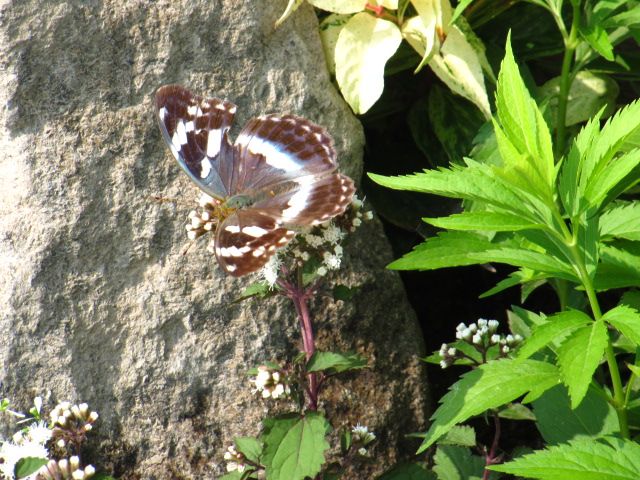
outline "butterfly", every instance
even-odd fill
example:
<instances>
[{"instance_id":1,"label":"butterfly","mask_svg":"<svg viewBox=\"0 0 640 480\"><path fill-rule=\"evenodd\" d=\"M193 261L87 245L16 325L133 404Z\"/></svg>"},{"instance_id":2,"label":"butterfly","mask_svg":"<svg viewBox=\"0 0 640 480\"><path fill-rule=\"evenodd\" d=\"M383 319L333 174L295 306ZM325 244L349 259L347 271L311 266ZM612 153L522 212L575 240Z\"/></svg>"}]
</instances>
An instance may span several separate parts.
<instances>
[{"instance_id":1,"label":"butterfly","mask_svg":"<svg viewBox=\"0 0 640 480\"><path fill-rule=\"evenodd\" d=\"M284 246L302 229L323 223L343 213L351 203L355 188L351 178L337 172L336 155L332 139L324 128L300 116L272 114L253 118L242 128L233 144L228 136L237 107L229 101L198 96L180 85L166 85L158 89L155 99L157 117L162 134L178 163L196 185L204 192L217 200L219 217L215 235L215 254L220 267L230 275L241 276L255 271L264 266L277 249Z\"/></svg>"}]
</instances>

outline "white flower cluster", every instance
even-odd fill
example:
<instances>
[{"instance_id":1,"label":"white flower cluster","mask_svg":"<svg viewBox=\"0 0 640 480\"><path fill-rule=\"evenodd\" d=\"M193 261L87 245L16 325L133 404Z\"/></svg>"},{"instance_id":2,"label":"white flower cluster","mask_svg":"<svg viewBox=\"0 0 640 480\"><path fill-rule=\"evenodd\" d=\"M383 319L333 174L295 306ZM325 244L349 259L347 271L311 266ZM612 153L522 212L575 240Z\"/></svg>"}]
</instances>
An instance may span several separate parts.
<instances>
[{"instance_id":1,"label":"white flower cluster","mask_svg":"<svg viewBox=\"0 0 640 480\"><path fill-rule=\"evenodd\" d=\"M376 438L375 434L369 430L367 426L364 426L359 423L351 429L352 437L352 442L354 446L358 447L357 451L359 455L364 456L368 456L368 452L365 447L375 440Z\"/></svg>"},{"instance_id":2,"label":"white flower cluster","mask_svg":"<svg viewBox=\"0 0 640 480\"><path fill-rule=\"evenodd\" d=\"M31 425L26 431L22 430L16 433L13 437L11 441L5 441L0 443L0 478L11 480L14 478L15 465L23 458L31 457L36 458L47 459L49 453L45 445L47 441L51 438L51 430L47 428L44 422L38 422Z\"/></svg>"},{"instance_id":3,"label":"white flower cluster","mask_svg":"<svg viewBox=\"0 0 640 480\"><path fill-rule=\"evenodd\" d=\"M237 452L235 445L230 445L224 455L224 459L228 462L225 469L229 472L237 471L241 473L246 469L245 456L241 452Z\"/></svg>"},{"instance_id":4,"label":"white flower cluster","mask_svg":"<svg viewBox=\"0 0 640 480\"><path fill-rule=\"evenodd\" d=\"M250 382L254 384L255 388L252 392L256 393L260 393L263 398L271 398L276 399L281 397L290 395L291 391L290 387L286 380L286 378L281 371L262 365L257 368L258 372L256 376L250 379Z\"/></svg>"},{"instance_id":5,"label":"white flower cluster","mask_svg":"<svg viewBox=\"0 0 640 480\"><path fill-rule=\"evenodd\" d=\"M499 345L499 357L505 357L510 352L512 348L522 342L523 338L519 335L513 335L509 334L505 336L496 333L500 323L496 320L479 319L476 323L472 323L468 326L464 323L460 323L456 328L456 338L471 345L478 351L485 352L492 346ZM456 359L465 356L455 348L443 343L439 351L440 361L440 365L443 369L453 364Z\"/></svg>"},{"instance_id":6,"label":"white flower cluster","mask_svg":"<svg viewBox=\"0 0 640 480\"><path fill-rule=\"evenodd\" d=\"M91 465L86 466L84 469L80 468L80 462L79 457L73 456L68 459L62 459L58 461L52 460L38 470L36 479L41 480L83 480L92 477L95 473L95 468Z\"/></svg>"},{"instance_id":7,"label":"white flower cluster","mask_svg":"<svg viewBox=\"0 0 640 480\"><path fill-rule=\"evenodd\" d=\"M363 220L372 220L372 211L362 212L363 202L355 194L350 208L342 215L330 221L319 225L301 233L292 240L288 246L280 250L261 270L261 275L270 286L274 285L277 280L280 267L288 259L293 261L297 266L301 266L313 258L320 262L315 271L320 276L324 276L330 271L339 269L342 263L344 251L340 244L349 232L353 232L361 225Z\"/></svg>"}]
</instances>

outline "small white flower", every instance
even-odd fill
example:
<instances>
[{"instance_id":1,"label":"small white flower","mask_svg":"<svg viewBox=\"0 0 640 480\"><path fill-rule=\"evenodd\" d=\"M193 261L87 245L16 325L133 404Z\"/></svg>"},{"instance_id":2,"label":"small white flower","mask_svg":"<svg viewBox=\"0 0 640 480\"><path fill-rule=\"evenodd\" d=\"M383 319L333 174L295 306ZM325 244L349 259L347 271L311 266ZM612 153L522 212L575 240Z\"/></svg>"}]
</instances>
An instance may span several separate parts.
<instances>
[{"instance_id":1,"label":"small white flower","mask_svg":"<svg viewBox=\"0 0 640 480\"><path fill-rule=\"evenodd\" d=\"M317 274L320 276L325 276L327 274L327 270L326 267L322 266L317 269Z\"/></svg>"},{"instance_id":2,"label":"small white flower","mask_svg":"<svg viewBox=\"0 0 640 480\"><path fill-rule=\"evenodd\" d=\"M369 430L367 426L364 426L358 423L352 429L353 439L357 442L361 442L364 446L371 442L376 438L375 434Z\"/></svg>"},{"instance_id":3,"label":"small white flower","mask_svg":"<svg viewBox=\"0 0 640 480\"><path fill-rule=\"evenodd\" d=\"M370 211L366 211L364 214L365 221L366 220L372 220L373 218L373 213Z\"/></svg>"},{"instance_id":4,"label":"small white flower","mask_svg":"<svg viewBox=\"0 0 640 480\"><path fill-rule=\"evenodd\" d=\"M489 320L488 323L489 328L491 331L495 331L498 327L499 326L499 322L496 320Z\"/></svg>"},{"instance_id":5,"label":"small white flower","mask_svg":"<svg viewBox=\"0 0 640 480\"><path fill-rule=\"evenodd\" d=\"M358 449L358 454L362 456L367 456L368 454L366 448L362 447Z\"/></svg>"},{"instance_id":6,"label":"small white flower","mask_svg":"<svg viewBox=\"0 0 640 480\"><path fill-rule=\"evenodd\" d=\"M32 424L29 428L27 434L28 438L32 441L43 445L51 438L52 434L52 430L49 429L45 421L41 421Z\"/></svg>"},{"instance_id":7,"label":"small white flower","mask_svg":"<svg viewBox=\"0 0 640 480\"><path fill-rule=\"evenodd\" d=\"M478 327L486 327L488 323L489 322L485 319L481 319L483 318L479 319L478 319L477 323Z\"/></svg>"},{"instance_id":8,"label":"small white flower","mask_svg":"<svg viewBox=\"0 0 640 480\"><path fill-rule=\"evenodd\" d=\"M354 208L359 209L363 206L363 201L356 196L358 195L354 195L352 199L352 206L353 204Z\"/></svg>"},{"instance_id":9,"label":"small white flower","mask_svg":"<svg viewBox=\"0 0 640 480\"><path fill-rule=\"evenodd\" d=\"M447 353L448 345L449 344L443 343L439 351L439 355L442 357L445 357Z\"/></svg>"},{"instance_id":10,"label":"small white flower","mask_svg":"<svg viewBox=\"0 0 640 480\"><path fill-rule=\"evenodd\" d=\"M472 339L472 343L476 345L478 345L482 343L482 336L478 333L477 333L473 335Z\"/></svg>"},{"instance_id":11,"label":"small white flower","mask_svg":"<svg viewBox=\"0 0 640 480\"><path fill-rule=\"evenodd\" d=\"M490 338L491 345L492 344L497 344L499 343L501 338L500 335L496 334L493 334Z\"/></svg>"},{"instance_id":12,"label":"small white flower","mask_svg":"<svg viewBox=\"0 0 640 480\"><path fill-rule=\"evenodd\" d=\"M352 222L353 227L357 227L356 228L360 226L362 222L360 218L354 218Z\"/></svg>"},{"instance_id":13,"label":"small white flower","mask_svg":"<svg viewBox=\"0 0 640 480\"><path fill-rule=\"evenodd\" d=\"M342 232L340 228L330 223L324 230L323 235L324 240L332 244L335 244L344 238L345 234Z\"/></svg>"},{"instance_id":14,"label":"small white flower","mask_svg":"<svg viewBox=\"0 0 640 480\"><path fill-rule=\"evenodd\" d=\"M448 361L444 360L441 360L439 363L442 369L446 369L449 365Z\"/></svg>"},{"instance_id":15,"label":"small white flower","mask_svg":"<svg viewBox=\"0 0 640 480\"><path fill-rule=\"evenodd\" d=\"M321 246L323 242L323 238L317 235L309 234L307 234L303 236L303 237L307 244L313 248L317 248Z\"/></svg>"},{"instance_id":16,"label":"small white flower","mask_svg":"<svg viewBox=\"0 0 640 480\"><path fill-rule=\"evenodd\" d=\"M457 349L454 347L452 347L447 350L447 355L452 357L456 355L457 353Z\"/></svg>"},{"instance_id":17,"label":"small white flower","mask_svg":"<svg viewBox=\"0 0 640 480\"><path fill-rule=\"evenodd\" d=\"M261 275L270 287L273 287L276 283L278 279L278 275L281 264L281 260L277 254L273 255L260 271Z\"/></svg>"},{"instance_id":18,"label":"small white flower","mask_svg":"<svg viewBox=\"0 0 640 480\"><path fill-rule=\"evenodd\" d=\"M456 330L457 332L461 332L465 330L467 328L466 324L461 322L457 325Z\"/></svg>"},{"instance_id":19,"label":"small white flower","mask_svg":"<svg viewBox=\"0 0 640 480\"><path fill-rule=\"evenodd\" d=\"M328 270L335 270L339 268L341 263L341 258L337 255L333 255L329 252L325 252L323 255L324 262L323 262L327 269Z\"/></svg>"}]
</instances>

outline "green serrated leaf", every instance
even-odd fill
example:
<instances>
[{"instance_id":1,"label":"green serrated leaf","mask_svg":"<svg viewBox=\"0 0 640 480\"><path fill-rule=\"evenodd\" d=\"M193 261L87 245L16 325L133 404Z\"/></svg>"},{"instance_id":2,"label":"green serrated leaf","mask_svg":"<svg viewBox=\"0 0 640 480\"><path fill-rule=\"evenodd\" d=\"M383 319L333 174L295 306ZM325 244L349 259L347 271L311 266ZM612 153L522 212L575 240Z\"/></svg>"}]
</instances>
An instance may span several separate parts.
<instances>
[{"instance_id":1,"label":"green serrated leaf","mask_svg":"<svg viewBox=\"0 0 640 480\"><path fill-rule=\"evenodd\" d=\"M40 467L47 464L48 459L44 458L28 457L24 457L19 460L16 464L14 468L14 474L16 479L24 478L33 474L40 469Z\"/></svg>"},{"instance_id":2,"label":"green serrated leaf","mask_svg":"<svg viewBox=\"0 0 640 480\"><path fill-rule=\"evenodd\" d=\"M310 373L315 372L324 371L330 374L340 373L345 371L365 368L368 361L356 353L320 352L316 351L307 364L306 371Z\"/></svg>"},{"instance_id":3,"label":"green serrated leaf","mask_svg":"<svg viewBox=\"0 0 640 480\"><path fill-rule=\"evenodd\" d=\"M554 275L561 278L576 282L577 280L571 267L546 254L530 250L508 247L490 242L483 238L467 232L444 232L435 237L431 237L398 260L391 263L387 268L401 270L430 270L448 267L489 263L503 263L519 267L529 268Z\"/></svg>"},{"instance_id":4,"label":"green serrated leaf","mask_svg":"<svg viewBox=\"0 0 640 480\"><path fill-rule=\"evenodd\" d=\"M637 242L626 242L620 241L612 245L601 245L600 250L600 263L594 279L595 288L600 291L614 288L635 287L640 285L640 244Z\"/></svg>"},{"instance_id":5,"label":"green serrated leaf","mask_svg":"<svg viewBox=\"0 0 640 480\"><path fill-rule=\"evenodd\" d=\"M456 425L437 441L438 445L451 445L458 446L475 447L477 444L475 431L472 427L464 425Z\"/></svg>"},{"instance_id":6,"label":"green serrated leaf","mask_svg":"<svg viewBox=\"0 0 640 480\"><path fill-rule=\"evenodd\" d=\"M556 446L527 455L502 465L487 467L492 470L529 478L544 480L634 480L640 477L640 445L632 441L608 437L603 441L596 441L592 439L572 441L567 444Z\"/></svg>"},{"instance_id":7,"label":"green serrated leaf","mask_svg":"<svg viewBox=\"0 0 640 480\"><path fill-rule=\"evenodd\" d=\"M586 26L579 28L579 32L582 38L598 53L607 60L612 61L614 60L613 47L605 29L598 23L594 22Z\"/></svg>"},{"instance_id":8,"label":"green serrated leaf","mask_svg":"<svg viewBox=\"0 0 640 480\"><path fill-rule=\"evenodd\" d=\"M265 419L263 432L261 438L264 443L264 450L262 461L266 468L267 477L271 480L303 480L307 477L315 478L325 461L324 453L330 446L325 437L331 426L323 416L315 412L307 412L304 416L290 415Z\"/></svg>"},{"instance_id":9,"label":"green serrated leaf","mask_svg":"<svg viewBox=\"0 0 640 480\"><path fill-rule=\"evenodd\" d=\"M263 446L261 441L253 437L235 437L234 441L237 451L238 451L244 454L246 458L255 463L259 464L260 457L262 453Z\"/></svg>"},{"instance_id":10,"label":"green serrated leaf","mask_svg":"<svg viewBox=\"0 0 640 480\"><path fill-rule=\"evenodd\" d=\"M472 455L468 448L462 447L444 445L438 447L434 456L434 460L435 464L433 470L437 475L439 480L481 480L485 467L485 460L481 457Z\"/></svg>"},{"instance_id":11,"label":"green serrated leaf","mask_svg":"<svg viewBox=\"0 0 640 480\"><path fill-rule=\"evenodd\" d=\"M621 202L613 206L602 213L599 222L600 234L604 240L612 238L622 238L634 241L640 241L640 202Z\"/></svg>"},{"instance_id":12,"label":"green serrated leaf","mask_svg":"<svg viewBox=\"0 0 640 480\"><path fill-rule=\"evenodd\" d=\"M437 480L435 473L427 471L425 468L420 465L414 463L412 464L405 464L394 467L389 471L380 476L377 480Z\"/></svg>"},{"instance_id":13,"label":"green serrated leaf","mask_svg":"<svg viewBox=\"0 0 640 480\"><path fill-rule=\"evenodd\" d=\"M640 163L640 149L635 149L610 161L605 169L601 169L592 175L585 187L584 194L589 206L598 209L606 205L605 199L610 199L609 192L617 187L620 182L628 181L628 175L636 169Z\"/></svg>"},{"instance_id":14,"label":"green serrated leaf","mask_svg":"<svg viewBox=\"0 0 640 480\"><path fill-rule=\"evenodd\" d=\"M520 155L506 157L502 155L505 169L504 174L512 178L519 176L528 177L531 187L542 199L552 199L552 189L555 183L555 166L549 129L540 111L526 88L518 70L508 37L505 55L499 75L496 96L496 108L500 125L506 137Z\"/></svg>"},{"instance_id":15,"label":"green serrated leaf","mask_svg":"<svg viewBox=\"0 0 640 480\"><path fill-rule=\"evenodd\" d=\"M602 319L614 327L626 337L637 345L640 345L640 312L632 307L625 305L618 305L604 314Z\"/></svg>"},{"instance_id":16,"label":"green serrated leaf","mask_svg":"<svg viewBox=\"0 0 640 480\"><path fill-rule=\"evenodd\" d=\"M483 211L476 211L474 212L465 212L444 217L436 218L423 218L424 221L440 228L452 230L473 231L515 231L527 229L543 229L543 225L530 222L517 215L506 213Z\"/></svg>"},{"instance_id":17,"label":"green serrated leaf","mask_svg":"<svg viewBox=\"0 0 640 480\"><path fill-rule=\"evenodd\" d=\"M397 25L389 21L362 12L353 16L340 31L336 45L335 55L336 69L336 80L345 99L355 113L361 114L369 110L381 95L384 87L384 68L387 61L398 48L402 40L402 36Z\"/></svg>"},{"instance_id":18,"label":"green serrated leaf","mask_svg":"<svg viewBox=\"0 0 640 480\"><path fill-rule=\"evenodd\" d=\"M564 385L559 385L547 391L539 398L532 403L537 420L536 425L547 444L558 444L581 438L595 438L619 431L617 416L615 410L602 395L598 394L593 389L589 389L583 400L577 408L572 409L567 389Z\"/></svg>"},{"instance_id":19,"label":"green serrated leaf","mask_svg":"<svg viewBox=\"0 0 640 480\"><path fill-rule=\"evenodd\" d=\"M424 451L455 425L464 421L489 409L498 407L512 401L528 392L534 391L538 394L557 384L559 380L559 372L555 366L544 362L529 360L518 362L508 359L488 362L474 370L463 375L460 380L453 385L450 390L441 400L441 404L432 417L433 422L417 453Z\"/></svg>"},{"instance_id":20,"label":"green serrated leaf","mask_svg":"<svg viewBox=\"0 0 640 480\"><path fill-rule=\"evenodd\" d=\"M546 323L536 326L533 331L530 338L526 339L517 352L518 359L526 359L541 349L551 344L560 342L570 334L582 326L591 324L593 321L589 316L582 312L575 310L569 310L547 318Z\"/></svg>"},{"instance_id":21,"label":"green serrated leaf","mask_svg":"<svg viewBox=\"0 0 640 480\"><path fill-rule=\"evenodd\" d=\"M558 362L563 379L569 390L572 408L576 408L585 396L593 375L603 356L608 340L607 330L603 321L599 320L577 330L566 340L562 343L558 350Z\"/></svg>"}]
</instances>

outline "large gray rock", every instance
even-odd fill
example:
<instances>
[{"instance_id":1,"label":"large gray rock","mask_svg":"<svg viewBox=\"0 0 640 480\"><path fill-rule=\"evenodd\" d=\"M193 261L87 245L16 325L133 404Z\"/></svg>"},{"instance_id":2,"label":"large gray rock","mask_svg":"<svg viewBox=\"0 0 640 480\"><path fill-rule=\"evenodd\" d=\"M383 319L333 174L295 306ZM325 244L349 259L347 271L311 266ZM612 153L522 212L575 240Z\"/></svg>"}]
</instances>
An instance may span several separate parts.
<instances>
[{"instance_id":1,"label":"large gray rock","mask_svg":"<svg viewBox=\"0 0 640 480\"><path fill-rule=\"evenodd\" d=\"M326 126L336 140L342 171L359 178L363 137L359 124L332 85L325 68L314 12L305 4L278 31L272 26L287 2L268 0L169 0L149 2L118 0L61 2L54 0L0 0L0 310L0 392L25 408L35 394L45 394L50 408L56 400L86 401L101 414L90 461L127 479L212 478L221 472L222 453L235 435L255 435L265 411L263 403L251 395L244 371L264 360L283 359L294 352L299 340L294 309L284 298L237 304L232 303L248 280L224 277L201 242L182 255L186 242L183 224L198 192L171 157L158 132L152 106L153 93L159 85L178 81L201 93L230 99L239 105L234 133L248 118L264 112L295 112ZM357 350L371 358L371 369L330 385L322 404L335 427L362 422L379 434L372 467L350 477L367 478L412 451L402 435L425 426L426 378L417 358L423 350L420 333L396 275L383 270L391 255L378 223L366 224L346 246L345 268L337 275L339 282L361 287L352 303L316 300L312 307L318 323L319 348ZM154 195L177 200L158 202Z\"/></svg>"}]
</instances>

